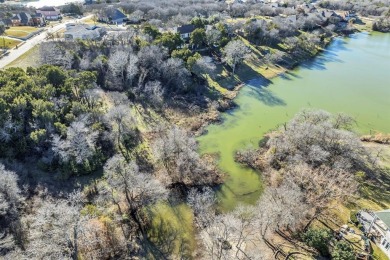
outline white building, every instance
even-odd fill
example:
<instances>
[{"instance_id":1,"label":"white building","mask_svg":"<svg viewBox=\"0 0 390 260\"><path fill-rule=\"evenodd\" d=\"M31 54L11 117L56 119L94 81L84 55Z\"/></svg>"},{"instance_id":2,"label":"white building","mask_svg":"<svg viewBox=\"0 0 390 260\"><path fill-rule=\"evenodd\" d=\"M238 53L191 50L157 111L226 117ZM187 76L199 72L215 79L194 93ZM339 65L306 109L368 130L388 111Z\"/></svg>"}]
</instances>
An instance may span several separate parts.
<instances>
[{"instance_id":1,"label":"white building","mask_svg":"<svg viewBox=\"0 0 390 260\"><path fill-rule=\"evenodd\" d=\"M381 235L380 242L377 244L390 259L390 209L387 210L379 211L375 213L377 217L376 224L374 227L378 230Z\"/></svg>"},{"instance_id":2,"label":"white building","mask_svg":"<svg viewBox=\"0 0 390 260\"><path fill-rule=\"evenodd\" d=\"M374 237L375 242L382 251L390 258L390 209L375 212L369 211L360 211L357 216L359 221L363 226L365 233Z\"/></svg>"},{"instance_id":3,"label":"white building","mask_svg":"<svg viewBox=\"0 0 390 260\"><path fill-rule=\"evenodd\" d=\"M66 31L64 32L64 36L65 40L76 40L74 39L91 40L97 39L101 36L102 30L102 28L96 26L92 26L85 24L67 24L66 27Z\"/></svg>"}]
</instances>

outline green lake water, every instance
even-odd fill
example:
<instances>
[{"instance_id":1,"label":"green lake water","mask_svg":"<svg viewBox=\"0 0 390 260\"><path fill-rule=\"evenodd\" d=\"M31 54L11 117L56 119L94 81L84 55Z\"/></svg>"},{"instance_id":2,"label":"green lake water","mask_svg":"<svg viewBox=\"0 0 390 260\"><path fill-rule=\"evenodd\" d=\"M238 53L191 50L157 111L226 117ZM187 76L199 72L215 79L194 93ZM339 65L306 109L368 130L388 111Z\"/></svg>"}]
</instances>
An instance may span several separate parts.
<instances>
[{"instance_id":1,"label":"green lake water","mask_svg":"<svg viewBox=\"0 0 390 260\"><path fill-rule=\"evenodd\" d=\"M357 122L357 131L364 133L375 131L390 133L390 34L372 33L362 33L343 38L336 38L323 53L312 61L306 63L294 70L270 81L261 78L250 81L240 92L235 101L239 106L222 115L224 123L211 125L207 128L208 133L198 138L201 153L219 153L219 165L221 170L228 174L226 181L219 190L218 194L221 208L226 210L233 209L239 202L254 203L260 195L262 190L261 175L234 162L234 154L236 150L251 146L255 146L265 133L290 119L303 108L318 108L333 112L342 112L353 116Z\"/></svg>"}]
</instances>

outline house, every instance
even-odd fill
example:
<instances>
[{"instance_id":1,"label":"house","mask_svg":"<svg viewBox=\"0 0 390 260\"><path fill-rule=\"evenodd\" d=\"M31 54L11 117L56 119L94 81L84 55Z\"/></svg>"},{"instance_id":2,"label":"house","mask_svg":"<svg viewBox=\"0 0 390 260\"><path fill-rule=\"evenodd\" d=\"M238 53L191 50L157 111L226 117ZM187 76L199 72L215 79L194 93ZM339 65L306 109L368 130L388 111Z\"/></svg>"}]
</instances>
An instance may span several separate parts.
<instances>
[{"instance_id":1,"label":"house","mask_svg":"<svg viewBox=\"0 0 390 260\"><path fill-rule=\"evenodd\" d=\"M179 33L181 38L186 41L190 39L191 34L196 28L195 26L191 24L186 24L188 25L182 25L184 26L177 27L177 33Z\"/></svg>"},{"instance_id":2,"label":"house","mask_svg":"<svg viewBox=\"0 0 390 260\"><path fill-rule=\"evenodd\" d=\"M98 15L98 21L107 23L112 24L122 24L128 21L128 17L121 11L118 9L109 8L109 9L102 10Z\"/></svg>"},{"instance_id":3,"label":"house","mask_svg":"<svg viewBox=\"0 0 390 260\"><path fill-rule=\"evenodd\" d=\"M44 26L46 25L46 21L44 17L41 13L38 13L31 15L34 26Z\"/></svg>"},{"instance_id":4,"label":"house","mask_svg":"<svg viewBox=\"0 0 390 260\"><path fill-rule=\"evenodd\" d=\"M341 14L341 16L344 21L348 21L353 18L356 18L356 14L348 11L344 12Z\"/></svg>"},{"instance_id":5,"label":"house","mask_svg":"<svg viewBox=\"0 0 390 260\"><path fill-rule=\"evenodd\" d=\"M16 14L12 17L11 18L11 22L13 26L33 26L34 24L34 23L30 14L23 12Z\"/></svg>"},{"instance_id":6,"label":"house","mask_svg":"<svg viewBox=\"0 0 390 260\"><path fill-rule=\"evenodd\" d=\"M371 236L380 249L390 258L390 209L375 212L363 210L358 212L357 217L358 221L363 225L363 229L367 236Z\"/></svg>"},{"instance_id":7,"label":"house","mask_svg":"<svg viewBox=\"0 0 390 260\"><path fill-rule=\"evenodd\" d=\"M339 23L342 19L342 17L333 11L325 10L321 12L321 16L324 18L330 23L334 24Z\"/></svg>"},{"instance_id":8,"label":"house","mask_svg":"<svg viewBox=\"0 0 390 260\"><path fill-rule=\"evenodd\" d=\"M85 5L94 4L95 4L99 1L95 0L85 0L84 3L85 1Z\"/></svg>"},{"instance_id":9,"label":"house","mask_svg":"<svg viewBox=\"0 0 390 260\"><path fill-rule=\"evenodd\" d=\"M36 12L38 14L42 14L43 17L47 20L57 20L61 19L61 15L59 10L54 7L50 6L44 6L44 7L37 9Z\"/></svg>"},{"instance_id":10,"label":"house","mask_svg":"<svg viewBox=\"0 0 390 260\"><path fill-rule=\"evenodd\" d=\"M102 32L100 27L87 25L88 24L67 24L66 26L66 30L64 33L64 38L69 41L72 40L80 39L85 40L93 40L98 39L101 35Z\"/></svg>"}]
</instances>

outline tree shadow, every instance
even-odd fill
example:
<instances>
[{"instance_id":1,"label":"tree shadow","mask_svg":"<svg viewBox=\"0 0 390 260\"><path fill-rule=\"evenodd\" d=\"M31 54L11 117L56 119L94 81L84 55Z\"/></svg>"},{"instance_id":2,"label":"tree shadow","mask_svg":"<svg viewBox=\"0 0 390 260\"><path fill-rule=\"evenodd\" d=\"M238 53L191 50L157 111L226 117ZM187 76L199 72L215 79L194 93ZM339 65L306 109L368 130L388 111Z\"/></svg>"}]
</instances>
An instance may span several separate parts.
<instances>
[{"instance_id":1,"label":"tree shadow","mask_svg":"<svg viewBox=\"0 0 390 260\"><path fill-rule=\"evenodd\" d=\"M326 70L326 64L329 63L343 63L343 62L338 56L340 51L349 51L351 50L346 47L347 42L343 39L336 39L325 49L318 55L309 60L304 62L299 65L299 67L311 70Z\"/></svg>"},{"instance_id":2,"label":"tree shadow","mask_svg":"<svg viewBox=\"0 0 390 260\"><path fill-rule=\"evenodd\" d=\"M278 77L282 79L292 81L290 80L297 79L301 79L302 77L292 71L286 71L286 72L279 74Z\"/></svg>"},{"instance_id":3,"label":"tree shadow","mask_svg":"<svg viewBox=\"0 0 390 260\"><path fill-rule=\"evenodd\" d=\"M268 85L274 84L270 80L263 77L258 77L258 78L248 81L246 87L250 89L250 90L247 95L253 96L263 103L268 106L286 106L286 102L282 99L278 97L268 89Z\"/></svg>"},{"instance_id":4,"label":"tree shadow","mask_svg":"<svg viewBox=\"0 0 390 260\"><path fill-rule=\"evenodd\" d=\"M65 198L69 194L77 190L82 190L86 187L91 187L95 186L97 180L103 176L103 170L101 168L91 173L85 175L75 176L75 175L66 177L58 171L52 171L41 168L34 157L27 158L23 161L15 161L11 162L7 161L0 161L0 162L4 164L7 170L15 171L19 178L19 186L24 188L26 192L30 195L36 194L42 192L56 198Z\"/></svg>"}]
</instances>

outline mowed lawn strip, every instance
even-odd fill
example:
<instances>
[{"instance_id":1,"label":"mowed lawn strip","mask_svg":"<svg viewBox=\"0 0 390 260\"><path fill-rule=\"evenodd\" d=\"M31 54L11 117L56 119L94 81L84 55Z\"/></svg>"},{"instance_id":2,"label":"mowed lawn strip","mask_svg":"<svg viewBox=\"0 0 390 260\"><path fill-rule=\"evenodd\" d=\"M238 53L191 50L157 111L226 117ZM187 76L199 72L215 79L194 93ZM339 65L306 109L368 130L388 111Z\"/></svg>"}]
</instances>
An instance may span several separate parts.
<instances>
[{"instance_id":1,"label":"mowed lawn strip","mask_svg":"<svg viewBox=\"0 0 390 260\"><path fill-rule=\"evenodd\" d=\"M16 37L25 37L34 32L38 31L39 29L39 28L27 26L19 26L15 27L12 27L6 30L5 33L7 36Z\"/></svg>"},{"instance_id":2,"label":"mowed lawn strip","mask_svg":"<svg viewBox=\"0 0 390 260\"><path fill-rule=\"evenodd\" d=\"M20 40L12 39L4 37L1 37L0 35L0 49L5 48L3 47L10 49L14 47L20 43L22 42Z\"/></svg>"}]
</instances>

